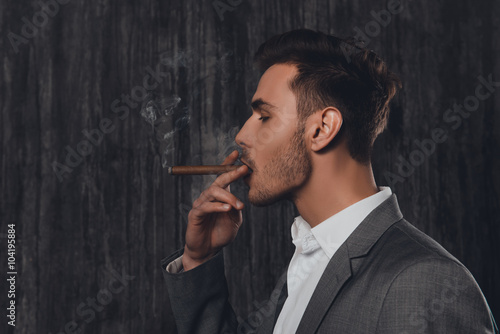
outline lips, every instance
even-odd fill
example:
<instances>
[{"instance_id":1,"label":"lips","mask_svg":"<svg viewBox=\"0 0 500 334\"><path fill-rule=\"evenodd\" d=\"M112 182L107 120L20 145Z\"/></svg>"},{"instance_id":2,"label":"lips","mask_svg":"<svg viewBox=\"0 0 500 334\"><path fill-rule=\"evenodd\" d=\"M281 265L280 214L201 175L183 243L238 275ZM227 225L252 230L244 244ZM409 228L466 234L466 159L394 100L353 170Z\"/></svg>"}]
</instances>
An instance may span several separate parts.
<instances>
[{"instance_id":1,"label":"lips","mask_svg":"<svg viewBox=\"0 0 500 334\"><path fill-rule=\"evenodd\" d=\"M253 170L247 162L242 159L238 159L238 161L245 165L249 168L249 174L253 173Z\"/></svg>"}]
</instances>

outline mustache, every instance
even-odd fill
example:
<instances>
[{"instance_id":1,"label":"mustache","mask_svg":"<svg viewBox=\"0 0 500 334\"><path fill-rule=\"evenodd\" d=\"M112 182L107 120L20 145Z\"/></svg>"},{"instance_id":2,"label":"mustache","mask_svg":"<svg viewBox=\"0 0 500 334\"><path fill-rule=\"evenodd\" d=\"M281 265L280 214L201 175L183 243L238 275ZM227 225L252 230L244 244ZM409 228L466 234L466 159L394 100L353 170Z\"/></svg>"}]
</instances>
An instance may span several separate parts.
<instances>
[{"instance_id":1,"label":"mustache","mask_svg":"<svg viewBox=\"0 0 500 334\"><path fill-rule=\"evenodd\" d=\"M254 167L254 161L249 157L248 152L247 152L244 150L242 150L240 155L237 160L239 162L248 166L251 172L253 172L255 168Z\"/></svg>"}]
</instances>

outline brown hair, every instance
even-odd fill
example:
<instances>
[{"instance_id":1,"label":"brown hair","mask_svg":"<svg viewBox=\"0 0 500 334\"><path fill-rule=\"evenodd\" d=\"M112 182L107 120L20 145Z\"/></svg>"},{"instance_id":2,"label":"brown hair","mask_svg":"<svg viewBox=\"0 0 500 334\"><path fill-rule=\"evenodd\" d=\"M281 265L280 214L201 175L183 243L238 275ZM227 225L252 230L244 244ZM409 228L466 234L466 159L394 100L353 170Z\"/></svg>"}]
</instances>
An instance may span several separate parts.
<instances>
[{"instance_id":1,"label":"brown hair","mask_svg":"<svg viewBox=\"0 0 500 334\"><path fill-rule=\"evenodd\" d=\"M389 111L389 103L401 86L399 78L389 70L383 61L372 51L356 46L354 39L347 40L306 29L300 29L277 35L262 44L255 55L255 61L262 73L275 64L291 64L297 66L298 74L290 83L290 89L296 94L299 125L315 112L330 106L340 109L343 119L343 124L339 135L345 134L349 151L352 157L361 163L366 164L370 162L373 145L376 138L386 127Z\"/></svg>"}]
</instances>

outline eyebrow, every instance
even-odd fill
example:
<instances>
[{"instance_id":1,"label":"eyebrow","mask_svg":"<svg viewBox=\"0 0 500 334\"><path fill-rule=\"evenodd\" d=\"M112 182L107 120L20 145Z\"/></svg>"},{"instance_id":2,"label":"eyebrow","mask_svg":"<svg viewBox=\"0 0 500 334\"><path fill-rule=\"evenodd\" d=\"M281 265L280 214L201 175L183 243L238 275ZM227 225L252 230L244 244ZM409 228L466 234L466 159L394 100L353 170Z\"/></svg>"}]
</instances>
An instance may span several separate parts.
<instances>
[{"instance_id":1,"label":"eyebrow","mask_svg":"<svg viewBox=\"0 0 500 334\"><path fill-rule=\"evenodd\" d=\"M251 102L251 107L253 110L257 110L262 109L263 106L267 107L270 109L276 109L276 106L275 106L270 103L265 101L260 98L255 100Z\"/></svg>"}]
</instances>

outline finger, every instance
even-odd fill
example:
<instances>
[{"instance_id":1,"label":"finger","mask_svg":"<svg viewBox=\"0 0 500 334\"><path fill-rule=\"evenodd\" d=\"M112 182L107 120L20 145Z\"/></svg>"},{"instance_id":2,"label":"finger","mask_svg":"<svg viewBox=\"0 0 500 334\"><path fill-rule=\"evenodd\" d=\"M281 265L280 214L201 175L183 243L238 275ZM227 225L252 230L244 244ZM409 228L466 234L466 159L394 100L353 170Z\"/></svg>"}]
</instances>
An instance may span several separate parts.
<instances>
[{"instance_id":1,"label":"finger","mask_svg":"<svg viewBox=\"0 0 500 334\"><path fill-rule=\"evenodd\" d=\"M216 212L226 212L231 210L232 206L226 203L216 202L204 202L203 204L195 208L194 208L189 212L188 219L191 218L198 219L203 218L208 214Z\"/></svg>"},{"instance_id":2,"label":"finger","mask_svg":"<svg viewBox=\"0 0 500 334\"><path fill-rule=\"evenodd\" d=\"M234 181L243 176L247 174L250 171L246 165L242 165L236 170L224 173L218 176L216 180L211 184L221 188L229 192L230 192L230 188L229 184ZM239 153L236 149L227 157L223 164L226 163L231 163L233 159L237 159ZM201 194L198 199L193 202L193 207L197 207L205 200ZM229 176L223 176L229 173Z\"/></svg>"},{"instance_id":3,"label":"finger","mask_svg":"<svg viewBox=\"0 0 500 334\"><path fill-rule=\"evenodd\" d=\"M248 167L245 165L241 165L238 169L228 172L224 173L217 177L213 184L222 188L226 188L228 185L247 174L249 171Z\"/></svg>"},{"instance_id":4,"label":"finger","mask_svg":"<svg viewBox=\"0 0 500 334\"><path fill-rule=\"evenodd\" d=\"M239 152L236 150L235 150L227 157L226 158L222 164L223 165L229 165L233 163L237 160L239 156ZM225 190L230 191L230 186L229 184L225 187L223 187Z\"/></svg>"},{"instance_id":5,"label":"finger","mask_svg":"<svg viewBox=\"0 0 500 334\"><path fill-rule=\"evenodd\" d=\"M228 191L224 189L220 188L216 186L211 186L200 195L201 202L200 200L198 206L203 204L205 202L215 202L213 201L221 202L229 204L235 208L235 209L239 210L243 209L244 205L238 198Z\"/></svg>"},{"instance_id":6,"label":"finger","mask_svg":"<svg viewBox=\"0 0 500 334\"><path fill-rule=\"evenodd\" d=\"M239 155L239 152L236 150L235 150L229 154L222 163L221 165L227 165L231 164L236 161Z\"/></svg>"}]
</instances>

